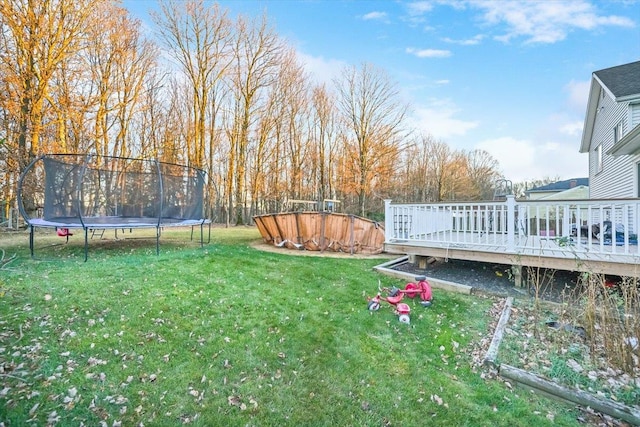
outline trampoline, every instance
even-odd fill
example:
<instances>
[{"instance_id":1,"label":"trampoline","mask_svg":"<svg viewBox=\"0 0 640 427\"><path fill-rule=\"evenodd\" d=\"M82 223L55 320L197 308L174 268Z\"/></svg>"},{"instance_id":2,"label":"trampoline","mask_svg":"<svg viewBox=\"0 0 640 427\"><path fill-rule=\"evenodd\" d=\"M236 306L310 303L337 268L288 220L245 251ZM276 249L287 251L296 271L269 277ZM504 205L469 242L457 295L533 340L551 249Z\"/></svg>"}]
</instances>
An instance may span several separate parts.
<instances>
[{"instance_id":1,"label":"trampoline","mask_svg":"<svg viewBox=\"0 0 640 427\"><path fill-rule=\"evenodd\" d=\"M33 160L20 176L18 187L18 207L30 229L29 240L31 256L34 256L34 231L37 227L64 230L58 235L71 235L68 229L82 229L84 233L84 261L88 258L89 231L112 229L117 229L156 228L156 253L159 254L161 229L165 227L190 226L192 239L195 226L200 228L200 245L204 245L204 226L208 224L208 242L210 242L211 222L203 216L204 182L204 172L196 168L149 159L139 159L93 155L61 154L44 154Z\"/></svg>"}]
</instances>

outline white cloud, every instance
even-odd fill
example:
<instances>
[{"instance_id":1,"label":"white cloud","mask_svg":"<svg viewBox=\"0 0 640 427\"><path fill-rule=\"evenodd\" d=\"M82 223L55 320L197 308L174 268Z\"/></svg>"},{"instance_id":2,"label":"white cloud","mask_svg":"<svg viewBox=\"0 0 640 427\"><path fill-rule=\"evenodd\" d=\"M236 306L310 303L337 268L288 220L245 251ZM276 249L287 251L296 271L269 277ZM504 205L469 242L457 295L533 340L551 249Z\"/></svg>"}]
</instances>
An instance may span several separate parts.
<instances>
[{"instance_id":1,"label":"white cloud","mask_svg":"<svg viewBox=\"0 0 640 427\"><path fill-rule=\"evenodd\" d=\"M421 15L432 10L434 5L432 1L416 1L407 4L407 8L410 14L415 16L416 15Z\"/></svg>"},{"instance_id":2,"label":"white cloud","mask_svg":"<svg viewBox=\"0 0 640 427\"><path fill-rule=\"evenodd\" d=\"M444 58L449 57L453 54L448 50L430 49L421 49L423 50L412 48L407 48L405 52L420 58Z\"/></svg>"},{"instance_id":3,"label":"white cloud","mask_svg":"<svg viewBox=\"0 0 640 427\"><path fill-rule=\"evenodd\" d=\"M387 16L387 13L383 12L375 11L366 14L361 18L364 20L386 20Z\"/></svg>"},{"instance_id":4,"label":"white cloud","mask_svg":"<svg viewBox=\"0 0 640 427\"><path fill-rule=\"evenodd\" d=\"M446 79L441 79L434 82L438 85L446 85L450 83L450 80Z\"/></svg>"},{"instance_id":5,"label":"white cloud","mask_svg":"<svg viewBox=\"0 0 640 427\"><path fill-rule=\"evenodd\" d=\"M580 81L571 80L568 84L565 85L564 90L570 95L567 102L569 107L578 114L582 115L585 113L587 105L590 86L590 80Z\"/></svg>"},{"instance_id":6,"label":"white cloud","mask_svg":"<svg viewBox=\"0 0 640 427\"><path fill-rule=\"evenodd\" d=\"M534 158L535 154L535 150L533 144L529 141L523 140L519 140L509 137L501 137L501 138L483 141L477 144L475 148L484 150L491 154L498 162L503 173L506 178L514 182L518 182L537 177L539 165L536 165Z\"/></svg>"},{"instance_id":7,"label":"white cloud","mask_svg":"<svg viewBox=\"0 0 640 427\"><path fill-rule=\"evenodd\" d=\"M331 84L332 80L340 75L341 72L348 63L334 59L326 59L322 56L316 57L298 51L298 56L303 63L307 72L319 83Z\"/></svg>"},{"instance_id":8,"label":"white cloud","mask_svg":"<svg viewBox=\"0 0 640 427\"><path fill-rule=\"evenodd\" d=\"M465 39L457 40L449 38L443 38L443 42L444 41L448 43L456 44L466 46L477 45L486 37L483 35L479 34L469 39Z\"/></svg>"},{"instance_id":9,"label":"white cloud","mask_svg":"<svg viewBox=\"0 0 640 427\"><path fill-rule=\"evenodd\" d=\"M565 39L568 33L574 29L591 30L604 26L635 27L634 21L626 17L612 15L608 16L600 15L595 6L583 0L569 1L509 1L473 0L468 3L484 12L482 17L486 24L506 27L504 34L496 37L497 40L507 42L515 38L524 37L527 43L554 43Z\"/></svg>"},{"instance_id":10,"label":"white cloud","mask_svg":"<svg viewBox=\"0 0 640 427\"><path fill-rule=\"evenodd\" d=\"M576 121L568 123L563 125L559 128L560 133L570 136L574 137L575 136L579 137L582 135L583 125L583 121Z\"/></svg>"},{"instance_id":11,"label":"white cloud","mask_svg":"<svg viewBox=\"0 0 640 427\"><path fill-rule=\"evenodd\" d=\"M454 117L460 111L450 100L442 99L444 100L434 99L427 105L414 108L414 115L411 121L415 128L427 134L432 134L435 138L445 140L453 136L461 136L466 135L468 131L475 128L479 125L479 121L466 121Z\"/></svg>"},{"instance_id":12,"label":"white cloud","mask_svg":"<svg viewBox=\"0 0 640 427\"><path fill-rule=\"evenodd\" d=\"M498 161L505 177L514 182L520 182L528 180L559 176L561 180L575 177L584 177L588 176L587 164L588 160L587 156L578 152L577 147L571 147L555 141L550 141L542 144L526 139L518 139L511 137L503 137L495 139L486 140L477 144L475 148L486 150Z\"/></svg>"}]
</instances>

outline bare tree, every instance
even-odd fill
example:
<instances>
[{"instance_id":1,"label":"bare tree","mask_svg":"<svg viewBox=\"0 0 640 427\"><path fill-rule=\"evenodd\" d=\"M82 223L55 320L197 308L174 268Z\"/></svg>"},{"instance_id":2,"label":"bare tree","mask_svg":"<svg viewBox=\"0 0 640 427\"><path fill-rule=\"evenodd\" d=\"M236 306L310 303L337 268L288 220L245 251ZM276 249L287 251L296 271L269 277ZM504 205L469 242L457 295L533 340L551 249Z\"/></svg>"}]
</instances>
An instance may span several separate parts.
<instances>
[{"instance_id":1,"label":"bare tree","mask_svg":"<svg viewBox=\"0 0 640 427\"><path fill-rule=\"evenodd\" d=\"M20 173L30 158L41 150L41 140L44 117L47 109L46 100L52 79L59 67L80 49L87 20L97 2L88 0L3 0L0 4L0 13L2 29L0 37L1 50L5 53L0 58L5 85L8 95L4 100L8 102L2 107L11 111L16 118L16 148Z\"/></svg>"},{"instance_id":2,"label":"bare tree","mask_svg":"<svg viewBox=\"0 0 640 427\"><path fill-rule=\"evenodd\" d=\"M447 182L451 175L451 171L447 169L454 158L451 148L447 144L442 141L437 141L430 136L422 136L422 146L424 163L426 168L427 179L429 192L427 196L427 200L433 202L437 202L450 199L447 194L447 190L449 186Z\"/></svg>"},{"instance_id":3,"label":"bare tree","mask_svg":"<svg viewBox=\"0 0 640 427\"><path fill-rule=\"evenodd\" d=\"M287 159L287 181L289 185L288 191L289 197L296 199L301 198L311 198L313 194L313 188L309 189L306 170L311 165L308 165L309 145L309 138L307 122L309 118L308 109L308 80L304 72L303 66L299 62L293 50L289 49L283 53L280 63L280 68L274 90L280 93L281 99L279 121L283 127L283 131L280 136L285 138Z\"/></svg>"},{"instance_id":4,"label":"bare tree","mask_svg":"<svg viewBox=\"0 0 640 427\"><path fill-rule=\"evenodd\" d=\"M312 98L311 123L313 135L312 140L316 154L316 165L314 169L319 201L328 198L335 198L333 175L335 167L335 163L334 156L336 155L337 135L338 134L336 113L331 96L324 84L313 88L312 93Z\"/></svg>"},{"instance_id":5,"label":"bare tree","mask_svg":"<svg viewBox=\"0 0 640 427\"><path fill-rule=\"evenodd\" d=\"M92 92L90 97L93 101L94 115L94 147L96 152L106 156L130 156L132 148L129 144L130 136L129 131L135 114L142 101L142 93L146 76L155 66L157 50L154 44L142 37L139 30L139 22L130 18L126 10L121 7L108 3L96 5L92 17L91 24L87 29L86 59L91 71Z\"/></svg>"},{"instance_id":6,"label":"bare tree","mask_svg":"<svg viewBox=\"0 0 640 427\"><path fill-rule=\"evenodd\" d=\"M215 119L208 114L212 111L216 112L218 108L211 109L210 104L217 101L214 90L224 76L231 62L231 57L232 25L226 14L216 3L206 8L203 0L189 0L185 2L164 0L160 2L161 12L152 15L159 28L160 35L171 55L177 62L191 86L192 109L190 134L187 139L189 164L201 168L205 166L205 153L213 151L213 142L207 143L207 138L216 137L210 122Z\"/></svg>"},{"instance_id":7,"label":"bare tree","mask_svg":"<svg viewBox=\"0 0 640 427\"><path fill-rule=\"evenodd\" d=\"M366 197L370 192L371 184L375 178L377 169L383 167L385 162L392 162L397 156L407 132L403 126L408 106L400 102L398 90L383 71L375 68L370 64L366 63L359 67L346 67L340 78L335 81L338 93L338 107L343 120L350 132L347 140L352 158L348 163L354 173L355 183L355 191L357 195L360 214L365 216L366 208Z\"/></svg>"},{"instance_id":8,"label":"bare tree","mask_svg":"<svg viewBox=\"0 0 640 427\"><path fill-rule=\"evenodd\" d=\"M248 21L243 17L239 17L236 23L237 39L234 48L234 63L231 80L231 92L234 99L227 131L230 147L227 172L226 195L230 211L235 206L235 224L243 224L246 202L246 188L247 158L252 132L263 112L266 99L266 93L276 78L283 47L283 43L274 31L269 26L265 17L256 22Z\"/></svg>"},{"instance_id":9,"label":"bare tree","mask_svg":"<svg viewBox=\"0 0 640 427\"><path fill-rule=\"evenodd\" d=\"M467 168L471 184L473 191L468 195L470 200L492 200L493 194L496 181L501 177L498 161L486 151L477 149L467 153Z\"/></svg>"},{"instance_id":10,"label":"bare tree","mask_svg":"<svg viewBox=\"0 0 640 427\"><path fill-rule=\"evenodd\" d=\"M140 111L136 119L133 124L134 128L132 131L138 138L138 148L140 156L160 159L165 161L177 163L176 159L166 159L163 157L164 153L163 137L174 127L169 122L168 106L163 97L163 93L169 93L169 91L163 91L163 77L160 73L158 67L155 67L146 74L143 84L144 88L142 92L140 103Z\"/></svg>"}]
</instances>

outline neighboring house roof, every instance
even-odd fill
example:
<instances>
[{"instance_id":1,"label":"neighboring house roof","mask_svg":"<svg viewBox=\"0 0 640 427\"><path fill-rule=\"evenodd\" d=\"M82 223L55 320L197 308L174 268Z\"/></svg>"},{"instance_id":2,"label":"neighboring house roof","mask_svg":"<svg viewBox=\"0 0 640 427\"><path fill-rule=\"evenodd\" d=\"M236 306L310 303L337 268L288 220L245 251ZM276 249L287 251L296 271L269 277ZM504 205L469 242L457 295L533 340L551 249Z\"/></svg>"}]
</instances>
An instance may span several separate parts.
<instances>
[{"instance_id":1,"label":"neighboring house roof","mask_svg":"<svg viewBox=\"0 0 640 427\"><path fill-rule=\"evenodd\" d=\"M578 185L578 186L542 197L540 200L574 200L589 199L589 187L585 185Z\"/></svg>"},{"instance_id":2,"label":"neighboring house roof","mask_svg":"<svg viewBox=\"0 0 640 427\"><path fill-rule=\"evenodd\" d=\"M580 186L588 187L589 183L589 178L574 178L572 179L564 180L533 188L525 191L525 193L550 192L560 192L574 188Z\"/></svg>"},{"instance_id":3,"label":"neighboring house roof","mask_svg":"<svg viewBox=\"0 0 640 427\"><path fill-rule=\"evenodd\" d=\"M594 129L595 118L598 105L598 101L601 88L607 92L616 102L622 102L640 100L640 60L632 63L617 66L597 71L592 74L586 114L580 150L581 153L589 152ZM640 148L640 139L637 134L634 136L633 132L629 132L607 154L628 154Z\"/></svg>"}]
</instances>

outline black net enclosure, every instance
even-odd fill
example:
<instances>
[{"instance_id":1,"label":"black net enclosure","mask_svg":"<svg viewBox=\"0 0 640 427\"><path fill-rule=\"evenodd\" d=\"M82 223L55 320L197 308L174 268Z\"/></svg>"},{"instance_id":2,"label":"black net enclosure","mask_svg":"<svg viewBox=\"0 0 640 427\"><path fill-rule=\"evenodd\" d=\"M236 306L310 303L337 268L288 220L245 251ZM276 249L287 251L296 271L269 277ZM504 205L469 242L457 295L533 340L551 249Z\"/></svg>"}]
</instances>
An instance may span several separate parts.
<instances>
[{"instance_id":1,"label":"black net enclosure","mask_svg":"<svg viewBox=\"0 0 640 427\"><path fill-rule=\"evenodd\" d=\"M139 159L90 155L62 154L49 154L39 156L25 169L20 178L18 192L18 208L30 228L30 248L33 256L34 228L42 227L60 230L83 229L85 237L85 261L87 256L88 231L111 229L156 228L156 247L159 248L160 228L170 226L199 226L203 244L203 226L210 223L204 216L204 190L205 176L202 170L182 165L166 163L151 159Z\"/></svg>"}]
</instances>

